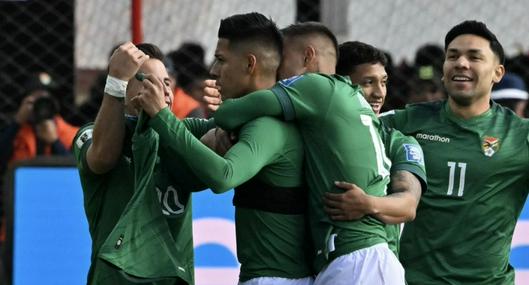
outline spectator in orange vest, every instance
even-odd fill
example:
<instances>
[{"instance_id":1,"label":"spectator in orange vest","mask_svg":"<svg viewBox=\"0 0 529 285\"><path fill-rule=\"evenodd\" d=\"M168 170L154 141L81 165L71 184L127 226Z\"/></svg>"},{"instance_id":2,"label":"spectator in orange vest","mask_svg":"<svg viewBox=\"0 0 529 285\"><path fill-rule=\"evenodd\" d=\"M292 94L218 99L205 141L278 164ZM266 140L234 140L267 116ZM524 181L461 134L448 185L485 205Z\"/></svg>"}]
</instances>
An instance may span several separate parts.
<instances>
[{"instance_id":1,"label":"spectator in orange vest","mask_svg":"<svg viewBox=\"0 0 529 285\"><path fill-rule=\"evenodd\" d=\"M0 131L0 176L3 177L9 165L15 161L31 159L41 155L70 155L70 148L74 137L78 129L64 121L59 114L58 104L49 92L49 87L51 80L47 73L41 73L37 75L38 83L37 85L30 86L29 93L22 101L18 110L10 124ZM0 242L4 240L4 230L0 230ZM3 214L0 206L0 216L3 216ZM3 182L0 181L0 188Z\"/></svg>"}]
</instances>

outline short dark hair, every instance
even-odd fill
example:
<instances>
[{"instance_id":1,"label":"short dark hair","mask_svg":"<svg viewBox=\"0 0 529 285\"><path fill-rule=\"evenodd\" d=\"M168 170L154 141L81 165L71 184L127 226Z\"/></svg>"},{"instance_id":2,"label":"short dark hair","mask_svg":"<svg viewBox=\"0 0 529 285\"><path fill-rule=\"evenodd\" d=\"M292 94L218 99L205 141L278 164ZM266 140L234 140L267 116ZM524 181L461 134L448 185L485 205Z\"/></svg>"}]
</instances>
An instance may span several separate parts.
<instances>
[{"instance_id":1,"label":"short dark hair","mask_svg":"<svg viewBox=\"0 0 529 285\"><path fill-rule=\"evenodd\" d=\"M491 32L483 22L472 20L467 20L453 27L447 34L445 38L445 52L447 49L449 44L457 37L461 35L468 34L479 36L489 41L490 47L493 52L498 58L501 64L504 64L505 60L504 50L501 44L498 40L494 33Z\"/></svg>"},{"instance_id":2,"label":"short dark hair","mask_svg":"<svg viewBox=\"0 0 529 285\"><path fill-rule=\"evenodd\" d=\"M147 55L151 58L157 59L163 62L164 62L165 58L164 54L163 53L158 46L155 45L150 43L138 43L140 44L136 44L136 47Z\"/></svg>"},{"instance_id":3,"label":"short dark hair","mask_svg":"<svg viewBox=\"0 0 529 285\"><path fill-rule=\"evenodd\" d=\"M383 52L375 47L371 45L362 42L356 41L351 41L343 43L339 46L340 56L337 63L336 69L336 73L340 75L347 76L351 74L357 66L362 64L369 63L375 64L378 63L382 64L385 68L388 62L387 58Z\"/></svg>"},{"instance_id":4,"label":"short dark hair","mask_svg":"<svg viewBox=\"0 0 529 285\"><path fill-rule=\"evenodd\" d=\"M221 20L218 32L218 38L223 38L229 40L231 44L245 43L250 42L259 44L261 46L268 47L276 50L280 60L282 55L283 43L282 36L276 25L272 20L257 12L253 12L251 13L234 15Z\"/></svg>"},{"instance_id":5,"label":"short dark hair","mask_svg":"<svg viewBox=\"0 0 529 285\"><path fill-rule=\"evenodd\" d=\"M329 39L332 43L334 47L337 58L339 55L338 43L336 37L330 29L324 25L318 22L309 21L305 22L292 24L281 30L284 37L293 37L315 35L320 35L325 37Z\"/></svg>"}]
</instances>

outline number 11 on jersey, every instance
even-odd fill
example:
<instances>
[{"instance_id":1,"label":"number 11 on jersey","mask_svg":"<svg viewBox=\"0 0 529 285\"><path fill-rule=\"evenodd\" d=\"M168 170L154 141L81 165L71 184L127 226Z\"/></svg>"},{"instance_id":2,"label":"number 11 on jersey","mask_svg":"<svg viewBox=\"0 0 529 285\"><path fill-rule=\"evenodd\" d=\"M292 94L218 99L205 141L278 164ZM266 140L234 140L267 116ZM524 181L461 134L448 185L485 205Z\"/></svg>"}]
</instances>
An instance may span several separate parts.
<instances>
[{"instance_id":1,"label":"number 11 on jersey","mask_svg":"<svg viewBox=\"0 0 529 285\"><path fill-rule=\"evenodd\" d=\"M465 179L466 169L467 163L459 162L455 162L449 161L447 164L449 168L449 181L447 195L453 195L455 177L456 175L456 171L459 167L459 185L457 193L458 198L459 197L463 196L465 184Z\"/></svg>"}]
</instances>

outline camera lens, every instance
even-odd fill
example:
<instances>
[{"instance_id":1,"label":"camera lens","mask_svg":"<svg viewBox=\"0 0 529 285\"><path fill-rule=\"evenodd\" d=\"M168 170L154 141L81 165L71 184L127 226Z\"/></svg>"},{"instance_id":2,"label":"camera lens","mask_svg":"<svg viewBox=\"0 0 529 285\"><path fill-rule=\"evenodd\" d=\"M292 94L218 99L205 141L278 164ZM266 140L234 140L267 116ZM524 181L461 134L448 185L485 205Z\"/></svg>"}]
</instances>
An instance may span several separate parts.
<instances>
[{"instance_id":1,"label":"camera lens","mask_svg":"<svg viewBox=\"0 0 529 285\"><path fill-rule=\"evenodd\" d=\"M39 123L45 120L51 119L56 115L58 111L55 103L52 98L51 98L47 96L43 96L35 100L33 107L33 115L34 121L35 123Z\"/></svg>"}]
</instances>

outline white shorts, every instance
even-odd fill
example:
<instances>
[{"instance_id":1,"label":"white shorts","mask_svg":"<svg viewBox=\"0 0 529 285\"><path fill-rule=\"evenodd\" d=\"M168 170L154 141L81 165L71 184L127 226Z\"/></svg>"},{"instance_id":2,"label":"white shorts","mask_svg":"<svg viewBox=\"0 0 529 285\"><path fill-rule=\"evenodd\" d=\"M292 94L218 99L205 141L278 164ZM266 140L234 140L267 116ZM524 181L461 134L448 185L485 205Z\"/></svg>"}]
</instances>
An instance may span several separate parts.
<instances>
[{"instance_id":1,"label":"white shorts","mask_svg":"<svg viewBox=\"0 0 529 285\"><path fill-rule=\"evenodd\" d=\"M313 279L312 277L308 277L299 279L292 279L276 277L257 277L259 278L254 278L244 282L240 282L237 284L242 285L313 285Z\"/></svg>"},{"instance_id":2,"label":"white shorts","mask_svg":"<svg viewBox=\"0 0 529 285\"><path fill-rule=\"evenodd\" d=\"M357 285L361 284L370 285L374 284L379 285L405 285L404 269L396 257L394 253L390 251L386 243L385 243L358 250L353 252L339 257L335 259L324 269L318 274L313 285L349 285L353 284Z\"/></svg>"}]
</instances>

